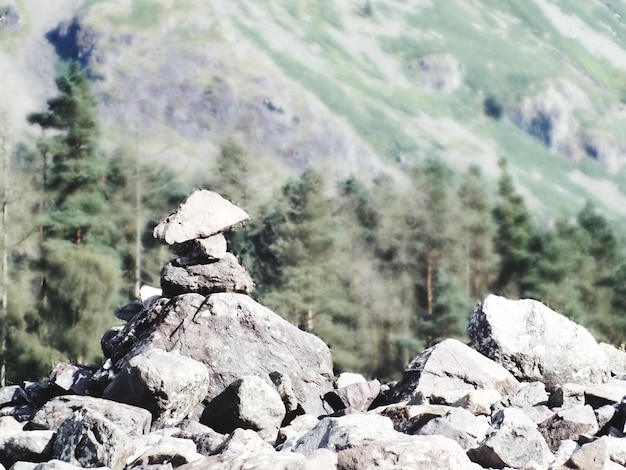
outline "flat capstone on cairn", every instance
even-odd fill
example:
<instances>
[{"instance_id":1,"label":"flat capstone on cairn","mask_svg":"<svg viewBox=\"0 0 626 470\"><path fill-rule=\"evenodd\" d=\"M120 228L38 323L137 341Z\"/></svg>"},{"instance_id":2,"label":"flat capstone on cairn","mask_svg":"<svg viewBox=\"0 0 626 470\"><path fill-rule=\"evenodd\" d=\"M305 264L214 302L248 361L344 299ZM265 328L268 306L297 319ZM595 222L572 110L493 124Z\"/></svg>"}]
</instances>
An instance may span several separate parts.
<instances>
[{"instance_id":1,"label":"flat capstone on cairn","mask_svg":"<svg viewBox=\"0 0 626 470\"><path fill-rule=\"evenodd\" d=\"M446 339L422 351L408 364L399 382L387 384L345 372L334 378L330 350L319 338L294 326L251 298L252 280L228 249L224 233L249 221L247 213L215 193L205 190L194 193L154 229L154 236L170 247L176 257L162 269L160 288L142 287L139 299L117 310L116 315L126 322L105 333L100 341L106 361L97 369L69 363L58 364L45 381L0 388L0 470L99 468L117 470L271 469L356 470L372 468L426 470L524 469L529 470L626 470L626 352L596 341L586 329L535 300L510 300L490 294L471 315L467 331L471 346L456 339Z\"/></svg>"}]
</instances>

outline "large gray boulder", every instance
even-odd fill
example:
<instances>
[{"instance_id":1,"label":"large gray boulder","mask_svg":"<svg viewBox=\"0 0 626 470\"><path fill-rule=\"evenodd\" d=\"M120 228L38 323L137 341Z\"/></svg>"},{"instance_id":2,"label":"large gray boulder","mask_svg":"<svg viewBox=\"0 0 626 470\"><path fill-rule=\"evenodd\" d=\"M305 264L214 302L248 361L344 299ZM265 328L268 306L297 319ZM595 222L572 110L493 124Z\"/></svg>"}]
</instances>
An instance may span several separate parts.
<instances>
[{"instance_id":1,"label":"large gray boulder","mask_svg":"<svg viewBox=\"0 0 626 470\"><path fill-rule=\"evenodd\" d=\"M188 416L200 403L206 396L208 387L209 373L205 365L188 357L179 354L158 349L150 349L130 358L116 377L104 391L103 398L141 407L151 412L153 419L170 419L179 420Z\"/></svg>"},{"instance_id":2,"label":"large gray boulder","mask_svg":"<svg viewBox=\"0 0 626 470\"><path fill-rule=\"evenodd\" d=\"M468 450L469 459L486 467L497 468L507 467L524 469L529 468L538 468L547 469L548 465L553 461L554 457L543 437L539 432L535 423L519 409L510 408L499 411L495 414L491 427L486 437L477 448Z\"/></svg>"},{"instance_id":3,"label":"large gray boulder","mask_svg":"<svg viewBox=\"0 0 626 470\"><path fill-rule=\"evenodd\" d=\"M393 390L391 401L396 402L411 399L419 403L422 399L428 401L431 396L439 396L444 392L456 392L460 398L472 390L494 390L503 395L515 393L520 387L520 383L503 367L455 339L446 339L419 354L406 368L402 379Z\"/></svg>"},{"instance_id":4,"label":"large gray boulder","mask_svg":"<svg viewBox=\"0 0 626 470\"><path fill-rule=\"evenodd\" d=\"M279 394L268 381L256 376L245 376L234 382L223 392L207 404L201 419L202 423L221 433L231 433L237 428L254 430L264 439L272 443L276 441L277 434L286 413L285 407Z\"/></svg>"},{"instance_id":5,"label":"large gray boulder","mask_svg":"<svg viewBox=\"0 0 626 470\"><path fill-rule=\"evenodd\" d=\"M405 435L394 430L391 419L377 414L367 414L357 413L338 417L325 417L310 431L298 439L290 449L295 452L307 455L319 448L324 448L334 451L342 449L359 442L364 441L392 440Z\"/></svg>"},{"instance_id":6,"label":"large gray boulder","mask_svg":"<svg viewBox=\"0 0 626 470\"><path fill-rule=\"evenodd\" d=\"M134 446L130 438L121 428L101 414L85 409L74 412L57 430L53 448L54 458L85 468L106 466L114 470L123 470L127 459L133 454Z\"/></svg>"},{"instance_id":7,"label":"large gray boulder","mask_svg":"<svg viewBox=\"0 0 626 470\"><path fill-rule=\"evenodd\" d=\"M248 214L218 194L207 190L201 190L195 192L172 213L155 227L153 233L156 238L170 245L183 243L190 240L209 237L216 234L224 232L234 227L244 224L250 220Z\"/></svg>"},{"instance_id":8,"label":"large gray boulder","mask_svg":"<svg viewBox=\"0 0 626 470\"><path fill-rule=\"evenodd\" d=\"M405 436L401 434L393 438L374 441L363 441L353 444L337 452L338 465L337 470L357 470L374 468L384 470L400 469L423 470L480 470L481 467L471 462L463 450L456 442L443 436Z\"/></svg>"},{"instance_id":9,"label":"large gray boulder","mask_svg":"<svg viewBox=\"0 0 626 470\"><path fill-rule=\"evenodd\" d=\"M123 343L130 347L126 356L117 362L118 370L134 356L154 348L173 351L207 365L209 372L207 399L211 400L222 392L233 382L247 375L267 377L276 372L289 379L294 396L304 411L317 415L326 414L321 396L332 389L333 372L330 350L322 340L297 328L248 296L241 294L217 293L207 297L197 294L185 294L175 297L162 308L157 301L156 307L161 309L151 325L142 324L138 337L132 334L132 328L125 332Z\"/></svg>"},{"instance_id":10,"label":"large gray boulder","mask_svg":"<svg viewBox=\"0 0 626 470\"><path fill-rule=\"evenodd\" d=\"M569 383L576 383L585 385L605 382L610 376L609 362L606 355L586 329L554 311L537 301L529 299L514 301L490 294L470 317L468 332L474 346L478 351L502 365L521 381L542 381L550 391L560 384Z\"/></svg>"},{"instance_id":11,"label":"large gray boulder","mask_svg":"<svg viewBox=\"0 0 626 470\"><path fill-rule=\"evenodd\" d=\"M40 408L28 424L29 429L57 430L75 411L86 409L99 413L114 423L130 436L138 436L149 431L151 423L151 416L149 411L138 407L100 398L67 395L54 398L48 401L44 406Z\"/></svg>"},{"instance_id":12,"label":"large gray boulder","mask_svg":"<svg viewBox=\"0 0 626 470\"><path fill-rule=\"evenodd\" d=\"M599 428L596 416L592 408L588 405L581 405L560 410L552 416L539 424L538 428L549 446L554 452L558 448L560 441L569 439L574 440L578 440L581 435L595 435L599 430Z\"/></svg>"},{"instance_id":13,"label":"large gray boulder","mask_svg":"<svg viewBox=\"0 0 626 470\"><path fill-rule=\"evenodd\" d=\"M0 434L0 464L4 464L8 467L18 460L26 460L34 462L40 462L48 460L52 457L52 449L55 435L54 431L41 430L37 431L21 431L10 433L4 433Z\"/></svg>"}]
</instances>

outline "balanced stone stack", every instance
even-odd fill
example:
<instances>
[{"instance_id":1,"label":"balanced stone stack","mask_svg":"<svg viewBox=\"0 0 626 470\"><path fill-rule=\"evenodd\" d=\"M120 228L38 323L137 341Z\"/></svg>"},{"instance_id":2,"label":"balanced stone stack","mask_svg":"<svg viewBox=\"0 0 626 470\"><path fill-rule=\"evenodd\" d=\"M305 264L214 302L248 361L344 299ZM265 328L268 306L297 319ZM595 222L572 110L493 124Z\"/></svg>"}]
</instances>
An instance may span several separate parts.
<instances>
[{"instance_id":1,"label":"balanced stone stack","mask_svg":"<svg viewBox=\"0 0 626 470\"><path fill-rule=\"evenodd\" d=\"M154 237L169 245L178 258L165 266L162 271L161 284L164 296L169 298L186 293L196 293L207 295L218 292L233 292L249 294L253 286L252 280L233 254L227 251L227 244L224 232L247 223L250 219L247 213L216 193L205 190L195 193L172 214L154 228Z\"/></svg>"}]
</instances>

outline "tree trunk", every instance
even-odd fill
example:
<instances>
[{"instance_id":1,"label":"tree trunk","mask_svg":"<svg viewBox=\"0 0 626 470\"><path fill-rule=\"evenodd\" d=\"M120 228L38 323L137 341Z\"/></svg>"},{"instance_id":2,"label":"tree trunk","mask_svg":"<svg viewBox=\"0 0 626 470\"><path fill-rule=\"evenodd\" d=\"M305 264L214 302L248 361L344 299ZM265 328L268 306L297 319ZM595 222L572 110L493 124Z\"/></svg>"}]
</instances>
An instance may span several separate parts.
<instances>
[{"instance_id":1,"label":"tree trunk","mask_svg":"<svg viewBox=\"0 0 626 470\"><path fill-rule=\"evenodd\" d=\"M141 206L142 192L140 166L138 151L136 147L135 152L135 277L135 294L138 298L139 296L141 285L142 246L141 239L141 232L142 228L141 217Z\"/></svg>"},{"instance_id":2,"label":"tree trunk","mask_svg":"<svg viewBox=\"0 0 626 470\"><path fill-rule=\"evenodd\" d=\"M9 154L7 149L6 140L7 125L6 116L3 111L0 115L0 152L2 155L2 217L2 287L0 307L1 311L0 340L0 387L6 386L6 355L8 295L8 212L9 184L8 172L9 170Z\"/></svg>"},{"instance_id":3,"label":"tree trunk","mask_svg":"<svg viewBox=\"0 0 626 470\"><path fill-rule=\"evenodd\" d=\"M427 277L426 281L427 299L427 314L432 316L433 312L433 301L434 297L433 288L433 258L432 251L429 251L427 255Z\"/></svg>"}]
</instances>

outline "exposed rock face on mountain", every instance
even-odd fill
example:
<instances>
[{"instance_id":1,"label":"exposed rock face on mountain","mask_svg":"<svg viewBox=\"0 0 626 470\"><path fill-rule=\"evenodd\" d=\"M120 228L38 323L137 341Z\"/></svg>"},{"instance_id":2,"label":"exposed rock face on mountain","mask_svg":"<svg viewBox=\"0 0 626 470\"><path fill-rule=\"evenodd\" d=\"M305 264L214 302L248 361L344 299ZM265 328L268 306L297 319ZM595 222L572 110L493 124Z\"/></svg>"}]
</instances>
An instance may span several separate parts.
<instances>
[{"instance_id":1,"label":"exposed rock face on mountain","mask_svg":"<svg viewBox=\"0 0 626 470\"><path fill-rule=\"evenodd\" d=\"M552 469L626 469L626 381L621 374L626 353L607 345L599 346L587 331L534 300L512 301L491 295L472 314L468 330L476 349L449 338L420 353L408 366L400 383L387 385L346 372L334 380L328 346L311 334L296 328L233 287L210 278L206 285L220 285L219 289L198 292L195 281L179 284L180 291L165 297L167 281L164 268L163 290L143 289L143 297L124 312L135 312L125 325L106 333L101 341L107 361L97 370L74 364L59 364L46 381L0 388L0 467L19 469L93 468L124 469L359 469L372 468L476 470L481 468ZM188 235L168 239L178 256L189 265L218 263L227 257L221 237L243 215L235 209L216 226L203 218L216 207L201 204L183 218L187 202L158 227L157 234L167 243L168 223L176 220L176 232ZM191 195L219 205L225 204L218 195L204 192Z\"/></svg>"}]
</instances>

